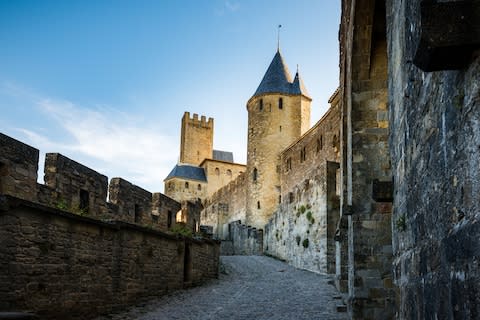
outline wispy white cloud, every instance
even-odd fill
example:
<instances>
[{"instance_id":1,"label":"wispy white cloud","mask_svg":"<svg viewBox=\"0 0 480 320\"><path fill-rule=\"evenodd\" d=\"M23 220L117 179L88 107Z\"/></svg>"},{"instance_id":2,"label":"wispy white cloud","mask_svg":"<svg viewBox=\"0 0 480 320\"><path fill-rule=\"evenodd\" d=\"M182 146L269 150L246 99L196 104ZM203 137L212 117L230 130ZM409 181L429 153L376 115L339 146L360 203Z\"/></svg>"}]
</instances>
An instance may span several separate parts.
<instances>
[{"instance_id":1,"label":"wispy white cloud","mask_svg":"<svg viewBox=\"0 0 480 320\"><path fill-rule=\"evenodd\" d=\"M23 127L17 123L15 128L11 128L30 144L41 150L40 167L40 177L43 170L43 157L45 152L59 152L104 174L110 178L119 176L150 191L154 192L163 191L163 181L178 159L178 136L169 136L163 132L161 124L157 121L132 113L121 112L110 107L100 107L92 108L79 105L70 101L46 98L33 91L11 83L4 83L0 84L0 93L14 98L26 105L34 106L31 113L38 116L38 110L42 119L37 122L47 121L51 127L45 130L39 126L29 127Z\"/></svg>"},{"instance_id":2,"label":"wispy white cloud","mask_svg":"<svg viewBox=\"0 0 480 320\"><path fill-rule=\"evenodd\" d=\"M158 186L164 186L162 182L175 162L178 154L176 144L171 137L164 135L160 129L151 123L146 123L137 117L108 108L102 108L93 110L77 106L71 102L46 99L38 101L38 106L50 117L54 118L65 132L73 139L67 144L57 143L39 135L34 136L30 133L41 145L48 145L102 161L98 165L103 166L103 170L108 172L110 176L115 175L125 174L124 178L145 188L150 188L157 186L155 191L159 191Z\"/></svg>"}]
</instances>

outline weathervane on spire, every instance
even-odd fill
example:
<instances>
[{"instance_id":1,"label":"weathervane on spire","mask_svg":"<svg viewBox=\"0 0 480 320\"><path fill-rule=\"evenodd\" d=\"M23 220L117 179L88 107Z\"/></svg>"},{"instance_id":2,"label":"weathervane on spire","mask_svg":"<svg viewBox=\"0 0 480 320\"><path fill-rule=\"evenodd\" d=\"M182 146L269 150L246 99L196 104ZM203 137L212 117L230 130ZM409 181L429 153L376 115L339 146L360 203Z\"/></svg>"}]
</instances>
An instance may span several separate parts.
<instances>
[{"instance_id":1,"label":"weathervane on spire","mask_svg":"<svg viewBox=\"0 0 480 320\"><path fill-rule=\"evenodd\" d=\"M277 34L277 51L279 51L280 45L280 28L283 26L280 24L278 25Z\"/></svg>"}]
</instances>

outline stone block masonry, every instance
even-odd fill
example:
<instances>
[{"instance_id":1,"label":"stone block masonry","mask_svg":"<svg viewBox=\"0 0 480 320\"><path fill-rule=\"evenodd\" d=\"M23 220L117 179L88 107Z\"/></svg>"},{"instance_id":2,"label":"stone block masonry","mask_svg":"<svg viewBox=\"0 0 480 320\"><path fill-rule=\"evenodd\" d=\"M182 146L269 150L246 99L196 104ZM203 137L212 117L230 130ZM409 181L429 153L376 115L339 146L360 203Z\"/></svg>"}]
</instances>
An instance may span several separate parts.
<instances>
[{"instance_id":1,"label":"stone block masonry","mask_svg":"<svg viewBox=\"0 0 480 320\"><path fill-rule=\"evenodd\" d=\"M170 232L175 225L178 214L186 227L195 230L200 216L200 206L196 203L186 202L182 204L160 193L151 193L121 178L113 178L109 189L107 177L83 165L56 153L47 154L45 166L45 185L37 184L38 150L0 133L0 244L0 311L32 311L47 319L87 319L134 303L141 299L148 299L185 286L196 285L218 274L220 242L180 237ZM106 200L108 187L110 192L110 203Z\"/></svg>"},{"instance_id":2,"label":"stone block masonry","mask_svg":"<svg viewBox=\"0 0 480 320\"><path fill-rule=\"evenodd\" d=\"M434 65L437 72L424 72L411 62L421 45L419 35L435 31L425 23L418 1L409 0L400 2L391 0L387 2L388 57L390 121L392 130L390 131L392 168L395 184L393 224L393 267L395 284L399 287L398 318L405 319L480 319L480 225L479 221L480 203L480 64L479 51L458 61L456 55L446 55ZM444 13L460 18L455 13L456 7L469 5L468 13L480 12L479 1L428 2L429 5L449 5L450 9ZM445 20L437 10L430 12L430 26L445 27ZM469 25L462 21L461 25L448 25L448 29L457 30ZM461 38L475 29L467 27L464 32L459 32L454 35ZM432 37L432 45L435 49L442 44L438 38ZM458 70L446 71L457 64L461 65ZM453 34L442 34L442 39L449 39Z\"/></svg>"},{"instance_id":3,"label":"stone block masonry","mask_svg":"<svg viewBox=\"0 0 480 320\"><path fill-rule=\"evenodd\" d=\"M124 307L141 299L152 298L183 287L184 283L190 285L198 285L207 279L218 277L219 242L206 240L200 241L181 238L131 224L120 222L106 223L8 196L2 196L0 204L0 237L2 245L0 249L0 310L31 310L44 318L83 319Z\"/></svg>"}]
</instances>

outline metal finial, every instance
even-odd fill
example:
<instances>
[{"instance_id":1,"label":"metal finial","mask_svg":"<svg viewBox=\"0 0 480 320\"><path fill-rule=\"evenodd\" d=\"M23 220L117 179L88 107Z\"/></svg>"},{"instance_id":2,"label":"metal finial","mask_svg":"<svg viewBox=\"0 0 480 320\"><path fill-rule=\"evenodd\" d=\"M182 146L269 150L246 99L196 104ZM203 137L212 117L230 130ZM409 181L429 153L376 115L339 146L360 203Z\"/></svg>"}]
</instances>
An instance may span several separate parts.
<instances>
[{"instance_id":1,"label":"metal finial","mask_svg":"<svg viewBox=\"0 0 480 320\"><path fill-rule=\"evenodd\" d=\"M283 26L280 24L278 25L277 34L277 51L279 51L280 47L280 28Z\"/></svg>"}]
</instances>

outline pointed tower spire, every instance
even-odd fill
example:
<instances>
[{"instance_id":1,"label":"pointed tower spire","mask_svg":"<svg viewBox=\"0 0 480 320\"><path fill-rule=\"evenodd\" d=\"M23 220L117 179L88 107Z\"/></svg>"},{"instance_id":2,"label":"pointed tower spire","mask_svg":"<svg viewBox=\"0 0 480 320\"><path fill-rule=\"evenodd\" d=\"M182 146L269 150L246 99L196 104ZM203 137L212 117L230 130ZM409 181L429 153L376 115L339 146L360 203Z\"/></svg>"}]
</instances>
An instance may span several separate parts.
<instances>
[{"instance_id":1,"label":"pointed tower spire","mask_svg":"<svg viewBox=\"0 0 480 320\"><path fill-rule=\"evenodd\" d=\"M297 63L297 72L296 72L294 80L292 84L292 94L297 94L302 95L311 99L307 90L304 84L302 79L299 74L299 68Z\"/></svg>"},{"instance_id":2,"label":"pointed tower spire","mask_svg":"<svg viewBox=\"0 0 480 320\"><path fill-rule=\"evenodd\" d=\"M288 69L280 52L277 51L264 76L254 95L255 96L267 93L277 93L290 94L291 88L292 77Z\"/></svg>"}]
</instances>

